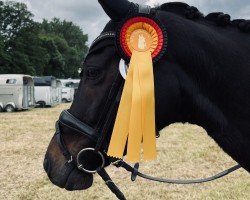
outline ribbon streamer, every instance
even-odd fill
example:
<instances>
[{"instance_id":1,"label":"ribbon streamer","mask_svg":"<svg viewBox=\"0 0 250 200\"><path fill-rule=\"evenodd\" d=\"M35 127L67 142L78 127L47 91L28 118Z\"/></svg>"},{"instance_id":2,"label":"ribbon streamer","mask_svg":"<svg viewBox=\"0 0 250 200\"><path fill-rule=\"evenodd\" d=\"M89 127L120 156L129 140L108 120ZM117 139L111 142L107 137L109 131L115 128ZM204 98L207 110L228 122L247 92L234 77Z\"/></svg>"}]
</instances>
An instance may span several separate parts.
<instances>
[{"instance_id":1,"label":"ribbon streamer","mask_svg":"<svg viewBox=\"0 0 250 200\"><path fill-rule=\"evenodd\" d=\"M122 158L124 153L125 147L127 141L127 160L131 162L135 162L140 160L141 149L143 149L144 159L147 160L152 160L156 158L156 150L155 127L155 121L154 117L155 115L154 86L153 67L151 51L141 52L134 50L131 59L126 80L123 91L119 108L108 151L108 155L117 158Z\"/></svg>"}]
</instances>

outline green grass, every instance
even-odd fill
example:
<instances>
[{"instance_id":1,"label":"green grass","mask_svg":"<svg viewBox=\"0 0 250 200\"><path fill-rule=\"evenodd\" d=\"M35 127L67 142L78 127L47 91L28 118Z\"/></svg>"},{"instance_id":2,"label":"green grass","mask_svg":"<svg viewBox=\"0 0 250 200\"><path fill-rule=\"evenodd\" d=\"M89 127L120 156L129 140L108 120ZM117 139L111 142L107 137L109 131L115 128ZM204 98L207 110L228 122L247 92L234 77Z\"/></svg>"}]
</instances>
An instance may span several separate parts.
<instances>
[{"instance_id":1,"label":"green grass","mask_svg":"<svg viewBox=\"0 0 250 200\"><path fill-rule=\"evenodd\" d=\"M61 111L69 106L69 104L64 104L54 108L40 109L35 109L30 111L13 113L0 113L0 153L1 157L0 172L0 199L9 200L21 199L24 200L42 199L51 200L63 199L67 200L82 199L90 200L103 199L115 199L114 195L109 191L101 179L95 175L94 184L90 189L83 191L69 192L52 185L43 170L43 161L44 155L50 140L54 133L54 125ZM140 169L144 172L158 177L179 178L200 178L212 175L219 171L232 166L236 163L228 156L207 136L205 131L201 128L196 126L185 124L175 124L161 131L161 137L157 140L158 158L155 162L147 162L141 163ZM246 200L250 199L250 178L249 173L242 169L226 177L216 181L208 183L195 185L174 185L151 182L138 178L137 182L131 182L129 174L123 170L109 167L108 171L113 179L124 193L128 199L134 200L141 199L152 199L156 200L161 199L192 199L222 200L226 199L231 200Z\"/></svg>"}]
</instances>

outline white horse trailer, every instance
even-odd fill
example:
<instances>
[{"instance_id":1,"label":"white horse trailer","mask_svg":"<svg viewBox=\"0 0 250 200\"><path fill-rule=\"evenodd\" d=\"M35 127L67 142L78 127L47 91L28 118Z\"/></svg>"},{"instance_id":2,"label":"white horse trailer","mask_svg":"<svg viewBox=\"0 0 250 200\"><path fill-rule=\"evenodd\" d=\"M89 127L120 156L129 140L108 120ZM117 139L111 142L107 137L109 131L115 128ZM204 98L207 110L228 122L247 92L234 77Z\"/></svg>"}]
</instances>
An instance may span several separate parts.
<instances>
[{"instance_id":1,"label":"white horse trailer","mask_svg":"<svg viewBox=\"0 0 250 200\"><path fill-rule=\"evenodd\" d=\"M27 75L13 74L4 74L0 75L0 111L4 110L8 112L12 112L16 110L26 110L35 106L34 93L34 82L31 76Z\"/></svg>"},{"instance_id":2,"label":"white horse trailer","mask_svg":"<svg viewBox=\"0 0 250 200\"><path fill-rule=\"evenodd\" d=\"M56 84L57 86L56 79L56 78L52 76L44 76L42 77L34 77L35 89L35 98L36 104L40 106L41 107L51 106L52 107L58 104L57 101L57 89Z\"/></svg>"},{"instance_id":3,"label":"white horse trailer","mask_svg":"<svg viewBox=\"0 0 250 200\"><path fill-rule=\"evenodd\" d=\"M3 103L0 102L0 112L3 112Z\"/></svg>"},{"instance_id":4,"label":"white horse trailer","mask_svg":"<svg viewBox=\"0 0 250 200\"><path fill-rule=\"evenodd\" d=\"M72 82L74 82L74 91L75 89L74 94L74 99L75 97L79 87L80 81L80 79L73 79Z\"/></svg>"},{"instance_id":5,"label":"white horse trailer","mask_svg":"<svg viewBox=\"0 0 250 200\"><path fill-rule=\"evenodd\" d=\"M62 85L63 85L62 90L62 101L63 103L72 102L74 98L74 82L73 82L69 79L61 79Z\"/></svg>"},{"instance_id":6,"label":"white horse trailer","mask_svg":"<svg viewBox=\"0 0 250 200\"><path fill-rule=\"evenodd\" d=\"M57 96L57 102L58 104L62 103L62 83L58 78L56 81Z\"/></svg>"},{"instance_id":7,"label":"white horse trailer","mask_svg":"<svg viewBox=\"0 0 250 200\"><path fill-rule=\"evenodd\" d=\"M80 83L80 79L65 79L61 81L65 82L66 85L71 85L71 88L73 85L74 89L74 98L72 99L74 99L78 89Z\"/></svg>"}]
</instances>

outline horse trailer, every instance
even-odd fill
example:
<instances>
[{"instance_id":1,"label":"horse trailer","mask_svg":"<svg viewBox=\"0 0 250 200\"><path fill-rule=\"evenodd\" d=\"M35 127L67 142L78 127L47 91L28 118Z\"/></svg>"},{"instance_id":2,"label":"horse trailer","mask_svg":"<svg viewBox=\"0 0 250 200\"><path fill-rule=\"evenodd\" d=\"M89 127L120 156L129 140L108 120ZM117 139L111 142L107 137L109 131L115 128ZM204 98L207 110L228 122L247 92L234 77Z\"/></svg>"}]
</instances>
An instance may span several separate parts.
<instances>
[{"instance_id":1,"label":"horse trailer","mask_svg":"<svg viewBox=\"0 0 250 200\"><path fill-rule=\"evenodd\" d=\"M3 112L3 103L0 102L0 112Z\"/></svg>"},{"instance_id":2,"label":"horse trailer","mask_svg":"<svg viewBox=\"0 0 250 200\"><path fill-rule=\"evenodd\" d=\"M71 81L71 79L61 79L62 85L63 85L62 90L62 101L63 103L72 102L74 98L75 89L74 88L74 82Z\"/></svg>"},{"instance_id":3,"label":"horse trailer","mask_svg":"<svg viewBox=\"0 0 250 200\"><path fill-rule=\"evenodd\" d=\"M57 96L56 94L57 102L59 105L62 101L62 82L58 79L57 78L56 82Z\"/></svg>"},{"instance_id":4,"label":"horse trailer","mask_svg":"<svg viewBox=\"0 0 250 200\"><path fill-rule=\"evenodd\" d=\"M80 81L80 79L73 79L72 82L74 82L74 97L75 97L79 87Z\"/></svg>"},{"instance_id":5,"label":"horse trailer","mask_svg":"<svg viewBox=\"0 0 250 200\"><path fill-rule=\"evenodd\" d=\"M57 82L55 77L51 76L44 76L42 77L34 77L35 89L35 100L37 105L39 105L39 107L43 107L50 106L52 107L58 104L57 95Z\"/></svg>"},{"instance_id":6,"label":"horse trailer","mask_svg":"<svg viewBox=\"0 0 250 200\"><path fill-rule=\"evenodd\" d=\"M31 76L27 75L13 74L3 74L1 75L0 76L0 111L3 111L12 112L16 110L26 110L35 106L34 93L34 82Z\"/></svg>"}]
</instances>

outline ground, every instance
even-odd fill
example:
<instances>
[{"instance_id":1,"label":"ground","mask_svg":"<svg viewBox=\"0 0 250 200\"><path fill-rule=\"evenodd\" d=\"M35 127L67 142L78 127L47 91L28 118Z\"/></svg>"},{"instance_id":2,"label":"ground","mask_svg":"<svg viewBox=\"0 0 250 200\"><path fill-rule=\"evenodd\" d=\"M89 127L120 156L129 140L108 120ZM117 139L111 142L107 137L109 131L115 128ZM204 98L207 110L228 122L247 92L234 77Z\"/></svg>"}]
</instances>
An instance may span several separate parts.
<instances>
[{"instance_id":1,"label":"ground","mask_svg":"<svg viewBox=\"0 0 250 200\"><path fill-rule=\"evenodd\" d=\"M64 199L68 200L81 199L92 200L115 199L114 195L112 194L99 177L95 176L93 187L85 191L69 192L53 185L48 179L43 169L43 160L45 152L50 140L54 133L54 125L61 111L69 107L69 104L63 104L54 108L38 109L23 112L11 113L0 113L0 153L1 157L0 172L0 199L9 200L23 199L24 200L42 199L51 200ZM145 163L141 163L140 169L144 172L159 177L190 179L205 177L232 166L236 163L228 156L207 136L205 131L201 128L196 126L179 124L174 124L162 131L161 136L157 141L158 157L157 161ZM185 199L230 200L247 200L250 196L250 174L242 169L224 178L209 183L192 185L172 185L152 182L138 178L136 182L131 182L129 174L123 170L110 167L108 170L114 181L124 193L129 200L145 199L152 200L164 199L175 200Z\"/></svg>"}]
</instances>

